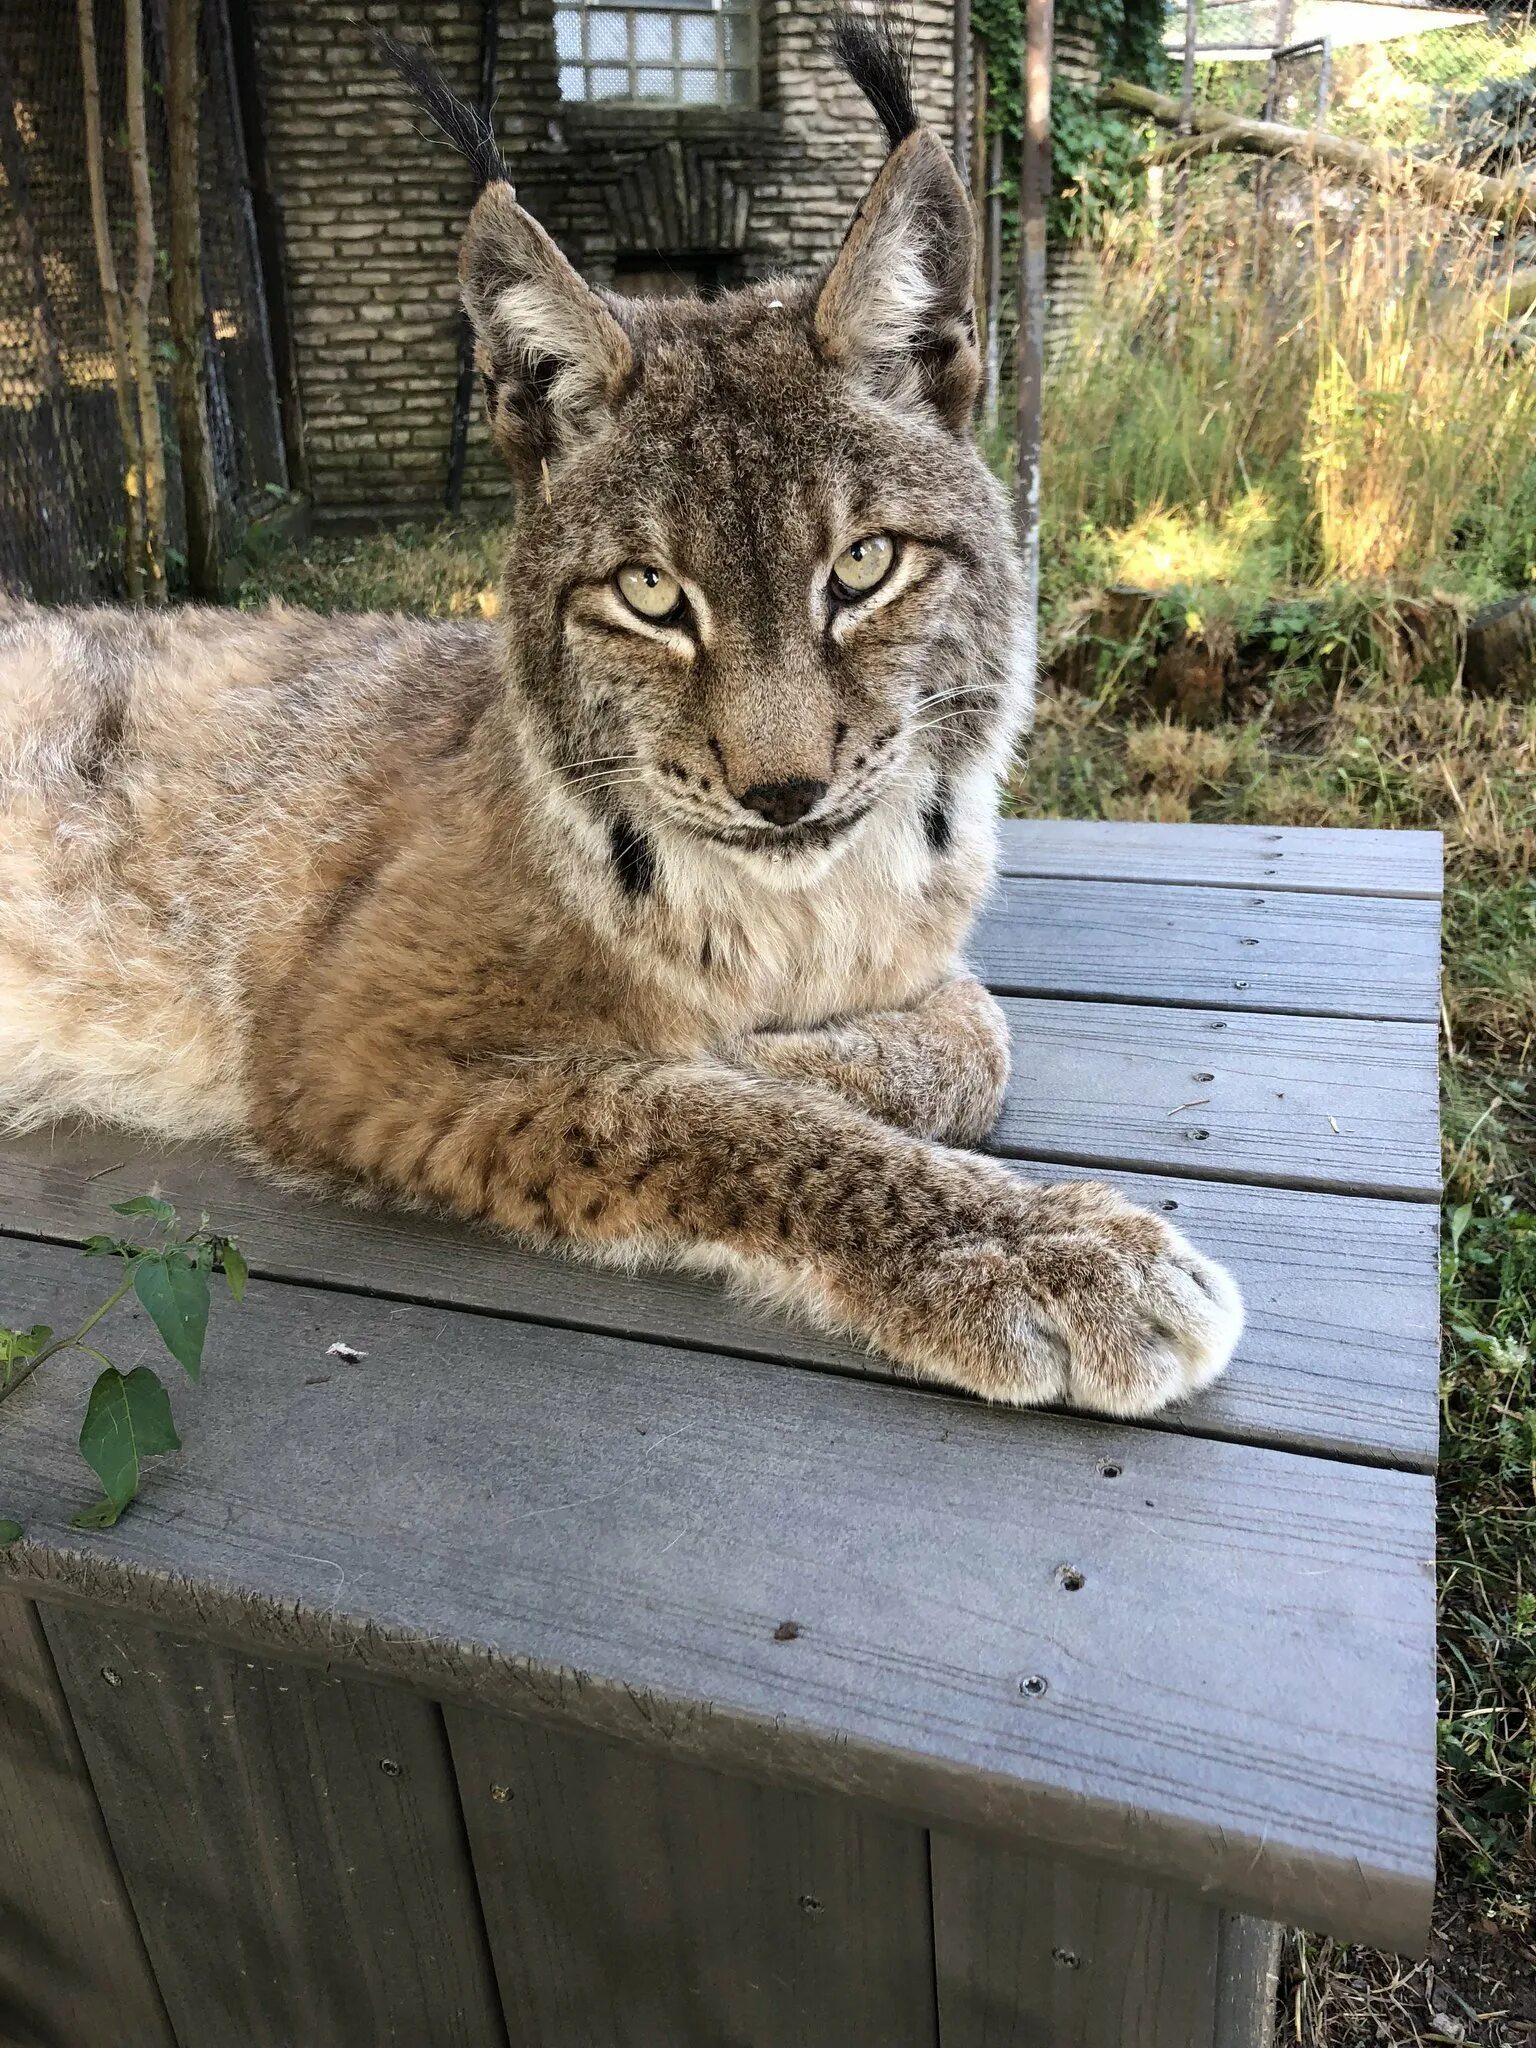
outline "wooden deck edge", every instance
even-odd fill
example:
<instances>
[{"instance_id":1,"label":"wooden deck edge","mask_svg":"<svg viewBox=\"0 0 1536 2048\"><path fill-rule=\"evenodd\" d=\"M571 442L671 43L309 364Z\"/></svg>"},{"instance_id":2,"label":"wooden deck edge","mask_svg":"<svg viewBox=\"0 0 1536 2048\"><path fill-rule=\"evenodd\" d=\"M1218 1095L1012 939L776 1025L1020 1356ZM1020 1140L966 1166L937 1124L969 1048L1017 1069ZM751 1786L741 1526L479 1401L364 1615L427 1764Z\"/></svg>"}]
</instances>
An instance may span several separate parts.
<instances>
[{"instance_id":1,"label":"wooden deck edge","mask_svg":"<svg viewBox=\"0 0 1536 2048\"><path fill-rule=\"evenodd\" d=\"M384 1685L402 1685L444 1704L460 1704L634 1743L728 1775L800 1787L1013 1848L1022 1843L1217 1902L1226 1909L1409 1955L1422 1955L1428 1940L1434 1888L1433 1814L1419 1869L1365 1869L1357 1856L1323 1856L1311 1845L1288 1850L1271 1829L1199 1828L1172 1816L1141 1814L1129 1831L1119 1804L898 1751L850 1734L836 1748L841 1782L829 1783L824 1732L636 1688L603 1677L375 1623L365 1618L194 1581L82 1551L57 1552L22 1539L0 1554L0 1594L7 1590L192 1634L233 1649L266 1653Z\"/></svg>"}]
</instances>

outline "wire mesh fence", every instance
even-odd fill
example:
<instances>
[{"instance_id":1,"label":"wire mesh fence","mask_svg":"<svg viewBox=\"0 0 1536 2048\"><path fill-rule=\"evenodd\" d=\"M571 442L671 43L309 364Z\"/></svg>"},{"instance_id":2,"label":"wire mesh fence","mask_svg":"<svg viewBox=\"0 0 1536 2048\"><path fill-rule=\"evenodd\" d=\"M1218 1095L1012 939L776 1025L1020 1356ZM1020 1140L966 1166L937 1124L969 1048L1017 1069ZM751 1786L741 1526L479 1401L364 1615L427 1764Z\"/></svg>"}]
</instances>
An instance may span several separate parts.
<instances>
[{"instance_id":1,"label":"wire mesh fence","mask_svg":"<svg viewBox=\"0 0 1536 2048\"><path fill-rule=\"evenodd\" d=\"M0 589L52 601L118 596L124 588L127 465L118 420L114 370L91 223L80 56L74 7L65 0L6 0L0 12ZM208 409L224 546L232 546L253 511L287 480L227 22L222 0L203 0L200 29L200 172ZM120 280L133 275L133 207L126 142L123 0L95 0L107 204ZM180 481L169 381L172 357L162 260L154 284L150 325L167 456L167 541L173 583L183 541ZM151 179L160 247L165 247L167 155L162 93L167 45L163 0L148 0L145 46Z\"/></svg>"}]
</instances>

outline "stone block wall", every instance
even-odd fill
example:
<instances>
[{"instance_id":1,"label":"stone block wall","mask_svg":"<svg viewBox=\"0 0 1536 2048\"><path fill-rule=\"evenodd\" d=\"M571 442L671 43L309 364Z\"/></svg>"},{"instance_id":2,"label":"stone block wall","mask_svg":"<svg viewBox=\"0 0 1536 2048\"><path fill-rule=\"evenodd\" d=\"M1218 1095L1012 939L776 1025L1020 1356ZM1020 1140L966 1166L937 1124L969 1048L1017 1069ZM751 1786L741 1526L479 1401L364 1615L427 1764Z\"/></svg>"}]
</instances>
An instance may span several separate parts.
<instances>
[{"instance_id":1,"label":"stone block wall","mask_svg":"<svg viewBox=\"0 0 1536 2048\"><path fill-rule=\"evenodd\" d=\"M457 354L456 250L472 196L468 171L410 108L370 51L358 17L429 42L449 82L471 99L477 91L481 6L471 0L282 0L252 0L270 172L283 216L292 325L314 495L323 510L386 514L440 508L446 481ZM585 273L599 282L653 253L714 255L739 279L814 268L830 258L885 152L877 121L819 48L829 0L761 0L761 105L753 109L635 109L561 103L557 94L552 0L502 0L496 126L523 200ZM915 0L915 82L922 111L947 138L952 101L950 0ZM465 503L502 497L506 487L476 408L465 475Z\"/></svg>"}]
</instances>

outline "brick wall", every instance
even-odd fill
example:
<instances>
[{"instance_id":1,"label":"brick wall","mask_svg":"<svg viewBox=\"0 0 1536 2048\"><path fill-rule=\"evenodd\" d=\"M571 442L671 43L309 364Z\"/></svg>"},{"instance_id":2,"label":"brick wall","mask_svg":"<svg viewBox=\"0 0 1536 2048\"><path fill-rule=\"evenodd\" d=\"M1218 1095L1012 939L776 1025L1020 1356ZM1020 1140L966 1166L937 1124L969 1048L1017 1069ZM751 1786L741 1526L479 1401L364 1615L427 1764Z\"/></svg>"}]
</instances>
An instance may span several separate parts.
<instances>
[{"instance_id":1,"label":"brick wall","mask_svg":"<svg viewBox=\"0 0 1536 2048\"><path fill-rule=\"evenodd\" d=\"M386 513L441 505L446 478L457 354L456 249L471 198L468 174L381 71L359 28L357 0L254 0L270 167L284 222L292 324L314 494L321 507ZM496 125L522 198L585 273L600 282L649 251L715 250L742 279L815 267L830 257L884 153L877 122L818 47L828 0L761 0L762 105L755 109L623 110L558 101L551 0L502 0ZM361 10L366 20L429 39L449 82L472 99L479 69L479 0L376 0ZM951 10L946 0L917 0L915 77L921 109L946 136L951 104ZM476 412L465 473L465 502L502 496L505 481Z\"/></svg>"}]
</instances>

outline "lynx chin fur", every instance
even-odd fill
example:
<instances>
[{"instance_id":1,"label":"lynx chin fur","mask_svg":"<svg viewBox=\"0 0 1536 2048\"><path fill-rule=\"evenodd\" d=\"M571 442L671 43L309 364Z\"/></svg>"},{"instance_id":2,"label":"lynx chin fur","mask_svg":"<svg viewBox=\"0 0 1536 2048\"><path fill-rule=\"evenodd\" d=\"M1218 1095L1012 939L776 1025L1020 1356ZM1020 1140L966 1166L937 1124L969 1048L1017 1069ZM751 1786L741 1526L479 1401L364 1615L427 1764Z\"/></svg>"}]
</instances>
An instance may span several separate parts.
<instances>
[{"instance_id":1,"label":"lynx chin fur","mask_svg":"<svg viewBox=\"0 0 1536 2048\"><path fill-rule=\"evenodd\" d=\"M1234 1283L1163 1221L1092 1183L1041 1187L970 1151L998 1112L1009 1056L999 1008L963 967L960 949L993 869L996 782L1030 707L1009 504L967 437L977 383L971 210L941 144L912 111L903 52L883 25L844 18L835 46L886 125L892 150L824 278L747 287L716 300L631 301L588 288L515 198L491 139L411 52L395 58L488 180L467 227L460 267L493 432L518 489L500 623L467 627L386 616L13 610L0 617L0 1115L18 1124L77 1114L230 1141L290 1182L430 1205L612 1260L713 1269L923 1374L999 1401L1141 1415L1213 1379L1242 1326Z\"/></svg>"}]
</instances>

